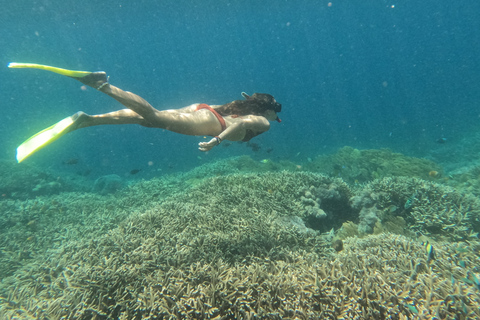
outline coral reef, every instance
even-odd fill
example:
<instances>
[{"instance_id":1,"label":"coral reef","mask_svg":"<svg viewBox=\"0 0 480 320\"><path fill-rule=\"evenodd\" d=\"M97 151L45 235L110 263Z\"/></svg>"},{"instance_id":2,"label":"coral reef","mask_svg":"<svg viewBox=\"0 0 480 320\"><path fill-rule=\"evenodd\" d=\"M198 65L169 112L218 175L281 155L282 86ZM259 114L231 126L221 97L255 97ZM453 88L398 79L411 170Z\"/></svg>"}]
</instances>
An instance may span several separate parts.
<instances>
[{"instance_id":1,"label":"coral reef","mask_svg":"<svg viewBox=\"0 0 480 320\"><path fill-rule=\"evenodd\" d=\"M57 194L61 192L72 191L88 191L88 185L85 179L79 176L72 176L66 173L55 171L40 169L28 164L19 164L13 161L0 160L0 200L17 199L31 199L43 195L50 195Z\"/></svg>"},{"instance_id":2,"label":"coral reef","mask_svg":"<svg viewBox=\"0 0 480 320\"><path fill-rule=\"evenodd\" d=\"M316 172L320 172L337 177L341 177L346 182L360 184L375 179L379 179L384 177L401 176L415 177L430 180L435 179L428 174L432 171L437 171L441 177L443 171L441 167L435 163L429 160L410 157L385 149L373 150L360 150L349 147L345 147L340 149L337 153L329 155L323 155L319 156L303 166L304 170Z\"/></svg>"},{"instance_id":3,"label":"coral reef","mask_svg":"<svg viewBox=\"0 0 480 320\"><path fill-rule=\"evenodd\" d=\"M471 193L477 196L480 196L480 166L476 166L464 167L456 170L450 171L448 177L442 178L442 183L449 185L453 187L457 190L466 193Z\"/></svg>"},{"instance_id":4,"label":"coral reef","mask_svg":"<svg viewBox=\"0 0 480 320\"><path fill-rule=\"evenodd\" d=\"M59 244L58 252L43 255L44 261L40 263L34 259L18 268L13 276L4 282L5 288L21 288L22 293L30 292L27 301L35 301L35 305L44 305L35 312L54 318L67 314L77 314L88 319L92 309L99 310L98 314L118 312L116 303L124 304L123 300L131 300L137 293L124 291L127 283L134 287L153 276L155 272L165 273L172 268L190 268L192 264L210 264L222 261L228 265L247 264L257 258L269 258L275 260L289 259L291 252L309 252L319 258L329 252L322 249L331 245L315 232L303 232L293 225L282 222L279 218L293 212L301 212L300 191L314 186L320 190L322 185L327 189L336 179L311 174L282 172L259 175L235 175L211 178L158 203L150 202L106 234L95 232L87 239L79 241L67 241ZM94 301L98 302L99 295L110 298L115 305L112 310L90 305ZM130 202L126 193L118 193L111 199L122 199L114 208L120 208ZM21 302L26 296L16 296L6 292L9 300ZM25 272L34 276L36 283L42 283L42 288L29 282L30 276L25 277ZM81 300L82 310L76 309ZM104 285L108 290L102 294ZM69 286L80 288L70 290ZM82 297L76 295L83 292Z\"/></svg>"},{"instance_id":5,"label":"coral reef","mask_svg":"<svg viewBox=\"0 0 480 320\"><path fill-rule=\"evenodd\" d=\"M450 187L416 178L398 177L390 177L373 181L365 185L351 200L352 207L363 210L373 210L371 219L367 223L370 227L373 222L373 216L382 221L401 221L399 217L405 220L411 231L425 235L434 235L457 241L458 240L478 239L478 234L480 230L480 199L470 194L463 194Z\"/></svg>"},{"instance_id":6,"label":"coral reef","mask_svg":"<svg viewBox=\"0 0 480 320\"><path fill-rule=\"evenodd\" d=\"M119 207L115 198L102 197L97 195L80 193L65 193L61 194L48 197L42 196L34 200L5 200L0 202L0 246L1 250L0 259L0 279L12 274L19 268L45 256L49 255L48 251L55 247L60 247L71 241L87 241L117 226L120 221L131 211L131 207Z\"/></svg>"},{"instance_id":7,"label":"coral reef","mask_svg":"<svg viewBox=\"0 0 480 320\"><path fill-rule=\"evenodd\" d=\"M331 181L317 186L311 185L307 188L301 189L300 202L302 210L298 215L304 218L307 226L314 229L322 232L326 232L333 228L339 228L342 222L348 219L353 219L356 215L355 211L348 205L348 199L352 196L352 192L346 183L337 178L330 178Z\"/></svg>"},{"instance_id":8,"label":"coral reef","mask_svg":"<svg viewBox=\"0 0 480 320\"><path fill-rule=\"evenodd\" d=\"M297 171L298 169L294 163L284 160L274 161L268 159L264 159L264 161L257 161L248 156L243 156L233 157L212 162L198 167L182 175L187 180L191 183L199 182L207 177L212 177L228 175L237 173L245 173L247 174L256 172L257 173L288 171Z\"/></svg>"},{"instance_id":9,"label":"coral reef","mask_svg":"<svg viewBox=\"0 0 480 320\"><path fill-rule=\"evenodd\" d=\"M112 175L108 175L102 176L95 180L92 190L92 192L97 193L102 195L106 195L112 193L113 193L119 190L124 186L124 182L121 178L121 177L115 174L110 174Z\"/></svg>"},{"instance_id":10,"label":"coral reef","mask_svg":"<svg viewBox=\"0 0 480 320\"><path fill-rule=\"evenodd\" d=\"M268 162L271 172L262 172L264 163L241 157L209 164L186 173L133 183L115 192L103 194L67 192L56 195L42 195L26 200L12 199L0 201L0 277L0 318L11 319L224 319L283 319L287 318L364 319L399 319L403 318L444 319L479 318L480 244L477 233L480 229L480 201L472 195L459 192L450 187L417 178L388 177L350 186L341 179L309 172L281 171L283 164ZM435 248L435 257L431 259L422 243L424 237Z\"/></svg>"},{"instance_id":11,"label":"coral reef","mask_svg":"<svg viewBox=\"0 0 480 320\"><path fill-rule=\"evenodd\" d=\"M17 280L22 289L9 293L10 306L1 310L0 315L7 317L29 314L41 318L58 319L65 317L80 319L129 319L152 318L228 319L253 318L283 319L287 318L362 319L408 318L441 319L480 318L478 289L470 278L476 273L480 260L474 252L480 248L479 242L461 246L448 243L437 244L438 258L429 264L423 246L404 237L383 234L362 239L348 237L341 252L323 257L299 251L286 253L285 259L251 258L248 263L229 264L220 259L213 263L195 263L161 269L152 264L142 249L131 247L126 252L113 248L107 256L100 247L103 243L90 243L76 253L51 258L48 264L56 267L45 267L35 273L19 273ZM459 249L467 252L459 255ZM145 240L150 247L152 241Z\"/></svg>"},{"instance_id":12,"label":"coral reef","mask_svg":"<svg viewBox=\"0 0 480 320\"><path fill-rule=\"evenodd\" d=\"M363 207L360 212L359 215L359 222L358 229L359 233L364 234L368 234L373 233L373 229L375 225L379 219L378 215L382 212L381 211L374 207L366 208L368 207Z\"/></svg>"}]
</instances>

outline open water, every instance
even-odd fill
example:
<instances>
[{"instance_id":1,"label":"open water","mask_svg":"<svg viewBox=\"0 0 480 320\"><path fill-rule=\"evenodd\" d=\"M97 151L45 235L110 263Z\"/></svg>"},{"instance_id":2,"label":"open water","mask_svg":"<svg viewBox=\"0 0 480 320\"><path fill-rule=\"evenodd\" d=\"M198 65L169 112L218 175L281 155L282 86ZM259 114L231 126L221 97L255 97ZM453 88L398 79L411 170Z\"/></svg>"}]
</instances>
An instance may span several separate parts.
<instances>
[{"instance_id":1,"label":"open water","mask_svg":"<svg viewBox=\"0 0 480 320\"><path fill-rule=\"evenodd\" d=\"M240 98L241 91L271 93L283 105L282 124L273 123L270 131L252 140L262 148L257 153L245 144L236 144L204 154L197 150L197 144L205 139L134 126L94 127L71 133L33 156L27 161L54 168L71 159L77 159L93 170L93 175L128 172L136 168L154 174L189 169L214 159L247 154L259 159L267 158L299 161L349 145L356 148L388 148L414 156L426 156L438 147L437 140L444 137L452 146L462 139L473 136L478 127L480 92L480 43L478 39L480 3L476 1L361 1L176 1L62 1L41 0L37 1L4 3L0 16L1 35L0 72L2 103L0 158L14 159L16 147L29 136L79 110L94 114L116 110L123 106L92 89L82 91L79 83L57 75L36 70L16 70L5 67L10 62L29 62L87 71L105 70L109 75L111 83L142 96L158 109L182 107L192 103L222 104Z\"/></svg>"}]
</instances>

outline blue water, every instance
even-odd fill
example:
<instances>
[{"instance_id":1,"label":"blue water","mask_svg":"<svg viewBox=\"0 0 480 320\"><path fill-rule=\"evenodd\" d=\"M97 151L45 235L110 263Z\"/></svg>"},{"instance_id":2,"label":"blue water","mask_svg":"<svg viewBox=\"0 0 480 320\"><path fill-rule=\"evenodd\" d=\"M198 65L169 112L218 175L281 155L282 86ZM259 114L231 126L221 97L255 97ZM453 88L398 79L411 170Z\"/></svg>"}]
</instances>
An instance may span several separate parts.
<instances>
[{"instance_id":1,"label":"blue water","mask_svg":"<svg viewBox=\"0 0 480 320\"><path fill-rule=\"evenodd\" d=\"M256 153L244 143L217 147L208 153L197 151L197 143L206 139L135 126L108 126L83 129L67 135L25 161L53 168L62 167L62 162L72 158L79 158L79 167L92 169L93 175L116 173L120 175L133 169L142 169L141 173L164 173L191 168L211 160L244 154L259 158L287 159L300 162L319 154L333 151L346 145L358 148L388 148L411 155L424 156L437 147L436 140L445 136L451 144L479 129L480 76L479 1L331 1L212 1L153 1L43 1L5 3L0 14L0 87L2 111L0 126L0 158L14 159L16 147L29 136L79 110L92 114L107 112L122 108L117 102L92 89L82 91L78 82L44 71L6 69L8 62L32 62L79 70L106 70L112 84L139 94L159 109L182 107L194 103L222 104L240 98L240 93L267 92L283 104L282 123L272 123L270 131L252 139L263 148Z\"/></svg>"}]
</instances>

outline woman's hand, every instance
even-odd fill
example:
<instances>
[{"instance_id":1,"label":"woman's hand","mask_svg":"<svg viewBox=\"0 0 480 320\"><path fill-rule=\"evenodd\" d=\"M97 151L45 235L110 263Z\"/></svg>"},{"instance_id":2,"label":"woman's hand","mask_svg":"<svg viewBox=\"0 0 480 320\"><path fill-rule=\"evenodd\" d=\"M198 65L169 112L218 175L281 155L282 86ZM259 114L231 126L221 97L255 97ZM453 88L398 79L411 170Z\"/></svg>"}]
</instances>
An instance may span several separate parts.
<instances>
[{"instance_id":1,"label":"woman's hand","mask_svg":"<svg viewBox=\"0 0 480 320\"><path fill-rule=\"evenodd\" d=\"M200 142L199 145L199 150L205 152L210 150L215 146L219 144L220 144L221 141L219 137L215 137L210 140L211 141L205 142Z\"/></svg>"}]
</instances>

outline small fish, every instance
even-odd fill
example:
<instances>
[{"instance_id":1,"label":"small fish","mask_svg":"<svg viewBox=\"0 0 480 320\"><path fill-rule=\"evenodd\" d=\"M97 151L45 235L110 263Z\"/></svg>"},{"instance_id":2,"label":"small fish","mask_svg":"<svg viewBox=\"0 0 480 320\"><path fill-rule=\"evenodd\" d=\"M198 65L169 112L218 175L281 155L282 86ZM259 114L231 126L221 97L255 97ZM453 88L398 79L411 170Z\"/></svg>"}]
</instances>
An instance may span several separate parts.
<instances>
[{"instance_id":1,"label":"small fish","mask_svg":"<svg viewBox=\"0 0 480 320\"><path fill-rule=\"evenodd\" d=\"M393 212L397 211L398 207L394 205L389 205L391 206L387 207L387 212L390 213L395 213Z\"/></svg>"},{"instance_id":2,"label":"small fish","mask_svg":"<svg viewBox=\"0 0 480 320\"><path fill-rule=\"evenodd\" d=\"M264 159L259 161L262 162L260 163L266 164L270 162L272 160L268 159Z\"/></svg>"},{"instance_id":3,"label":"small fish","mask_svg":"<svg viewBox=\"0 0 480 320\"><path fill-rule=\"evenodd\" d=\"M436 142L440 144L443 144L447 142L447 139L442 137L442 138L437 139Z\"/></svg>"},{"instance_id":4,"label":"small fish","mask_svg":"<svg viewBox=\"0 0 480 320\"><path fill-rule=\"evenodd\" d=\"M461 260L460 259L459 264L462 268L466 268L466 264L465 261Z\"/></svg>"},{"instance_id":5,"label":"small fish","mask_svg":"<svg viewBox=\"0 0 480 320\"><path fill-rule=\"evenodd\" d=\"M253 150L251 151L257 152L261 150L261 146L258 144L254 142L248 142L247 145L249 147Z\"/></svg>"},{"instance_id":6,"label":"small fish","mask_svg":"<svg viewBox=\"0 0 480 320\"><path fill-rule=\"evenodd\" d=\"M439 177L439 172L434 170L433 170L429 172L429 176L433 178L435 178Z\"/></svg>"},{"instance_id":7,"label":"small fish","mask_svg":"<svg viewBox=\"0 0 480 320\"><path fill-rule=\"evenodd\" d=\"M79 160L78 158L71 158L69 159L62 162L62 163L66 165L73 165L78 164Z\"/></svg>"},{"instance_id":8,"label":"small fish","mask_svg":"<svg viewBox=\"0 0 480 320\"><path fill-rule=\"evenodd\" d=\"M406 304L407 308L414 314L416 314L414 315L418 314L418 310L417 309L414 305Z\"/></svg>"},{"instance_id":9,"label":"small fish","mask_svg":"<svg viewBox=\"0 0 480 320\"><path fill-rule=\"evenodd\" d=\"M417 193L416 191L414 194L407 199L404 205L404 208L408 210L409 209L412 207L416 199Z\"/></svg>"},{"instance_id":10,"label":"small fish","mask_svg":"<svg viewBox=\"0 0 480 320\"><path fill-rule=\"evenodd\" d=\"M427 242L422 243L425 247L427 254L427 263L429 264L434 260L436 259L435 255L435 251L433 246L427 241Z\"/></svg>"},{"instance_id":11,"label":"small fish","mask_svg":"<svg viewBox=\"0 0 480 320\"><path fill-rule=\"evenodd\" d=\"M142 170L140 169L134 169L129 172L131 173L129 174L134 175L140 172Z\"/></svg>"}]
</instances>

